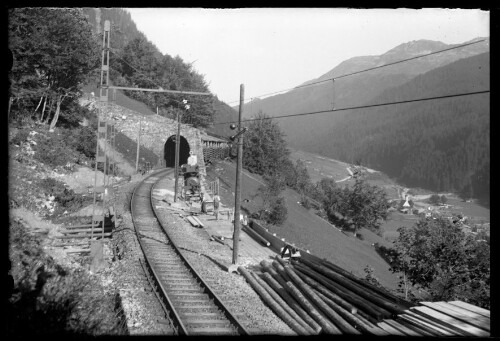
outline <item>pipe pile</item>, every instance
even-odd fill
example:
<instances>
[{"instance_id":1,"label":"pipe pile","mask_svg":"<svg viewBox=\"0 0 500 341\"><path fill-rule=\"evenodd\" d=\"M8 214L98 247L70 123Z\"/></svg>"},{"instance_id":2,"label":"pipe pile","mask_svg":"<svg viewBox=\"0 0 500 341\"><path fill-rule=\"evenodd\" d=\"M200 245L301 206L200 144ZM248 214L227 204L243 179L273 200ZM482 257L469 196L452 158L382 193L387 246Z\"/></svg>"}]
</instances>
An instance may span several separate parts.
<instances>
[{"instance_id":1,"label":"pipe pile","mask_svg":"<svg viewBox=\"0 0 500 341\"><path fill-rule=\"evenodd\" d=\"M389 318L395 317L408 309L412 304L380 288L374 286L362 280L333 264L312 255L308 255L307 259L301 258L287 262L277 255L272 262L265 260L260 262L260 271L253 272L240 266L238 270L245 278L268 306L293 330L300 335L332 334L367 335L390 335L387 331L378 326L379 322Z\"/></svg>"}]
</instances>

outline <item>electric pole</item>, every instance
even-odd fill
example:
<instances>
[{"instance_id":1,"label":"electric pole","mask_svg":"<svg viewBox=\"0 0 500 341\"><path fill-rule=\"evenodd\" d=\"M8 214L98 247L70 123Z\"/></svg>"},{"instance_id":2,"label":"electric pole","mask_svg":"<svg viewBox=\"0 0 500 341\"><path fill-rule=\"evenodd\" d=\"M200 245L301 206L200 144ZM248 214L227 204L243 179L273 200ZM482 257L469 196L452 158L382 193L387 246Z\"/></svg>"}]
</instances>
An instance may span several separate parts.
<instances>
[{"instance_id":1,"label":"electric pole","mask_svg":"<svg viewBox=\"0 0 500 341\"><path fill-rule=\"evenodd\" d=\"M245 132L241 130L241 122L243 110L244 100L244 86L242 83L240 86L240 101L239 108L238 125L237 127L239 132L235 135L231 137L231 139L238 138L237 143L237 162L236 173L235 196L234 225L233 240L233 253L232 264L237 264L238 258L239 245L240 223L241 184L241 180L243 149L243 140L242 133Z\"/></svg>"},{"instance_id":2,"label":"electric pole","mask_svg":"<svg viewBox=\"0 0 500 341\"><path fill-rule=\"evenodd\" d=\"M178 126L176 138L175 162L175 181L174 198L174 202L177 202L178 182L179 159L180 149L180 126L181 128L180 119L180 115L178 110L177 112L177 118ZM189 105L187 100L183 99L184 108L186 112L190 109L190 105Z\"/></svg>"},{"instance_id":3,"label":"electric pole","mask_svg":"<svg viewBox=\"0 0 500 341\"><path fill-rule=\"evenodd\" d=\"M139 166L139 162L140 144L140 140L142 125L142 116L140 116L139 126L137 140L136 160L136 173L138 170Z\"/></svg>"},{"instance_id":4,"label":"electric pole","mask_svg":"<svg viewBox=\"0 0 500 341\"><path fill-rule=\"evenodd\" d=\"M175 145L175 185L174 202L177 202L178 183L179 163L180 143L180 117L179 110L177 110L176 117L178 123L177 127L177 131Z\"/></svg>"}]
</instances>

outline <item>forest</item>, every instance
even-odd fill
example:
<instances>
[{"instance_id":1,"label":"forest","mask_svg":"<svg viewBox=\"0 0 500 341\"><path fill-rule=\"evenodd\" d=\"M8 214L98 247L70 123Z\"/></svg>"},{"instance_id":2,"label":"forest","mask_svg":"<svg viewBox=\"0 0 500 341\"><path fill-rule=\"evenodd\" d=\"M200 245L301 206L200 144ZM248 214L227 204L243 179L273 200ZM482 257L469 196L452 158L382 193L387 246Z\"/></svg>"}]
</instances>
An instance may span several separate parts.
<instances>
[{"instance_id":1,"label":"forest","mask_svg":"<svg viewBox=\"0 0 500 341\"><path fill-rule=\"evenodd\" d=\"M311 151L347 162L357 162L384 172L407 186L424 188L436 191L451 191L459 193L466 199L473 197L481 199L485 203L489 203L490 171L490 126L489 93L386 106L375 107L346 112L328 132L317 138L316 145ZM489 54L486 53L464 59L426 73L396 88L388 89L367 104L375 104L479 91L489 90Z\"/></svg>"},{"instance_id":2,"label":"forest","mask_svg":"<svg viewBox=\"0 0 500 341\"><path fill-rule=\"evenodd\" d=\"M138 30L129 13L125 10L117 8L84 8L85 13L95 29L106 20L111 20L111 31L110 82L116 86L147 88L161 88L167 90L178 90L210 92L208 85L203 76L195 70L191 64L184 62L181 57L164 54ZM229 126L213 125L215 120L230 121L237 114L234 110L214 96L183 96L172 94L130 91L124 91L127 96L144 103L154 112L158 111L160 115L171 118L175 118L176 112L185 108L181 100L185 99L189 101L190 111L181 116L181 121L199 128L205 128L215 134L225 136L230 134Z\"/></svg>"}]
</instances>

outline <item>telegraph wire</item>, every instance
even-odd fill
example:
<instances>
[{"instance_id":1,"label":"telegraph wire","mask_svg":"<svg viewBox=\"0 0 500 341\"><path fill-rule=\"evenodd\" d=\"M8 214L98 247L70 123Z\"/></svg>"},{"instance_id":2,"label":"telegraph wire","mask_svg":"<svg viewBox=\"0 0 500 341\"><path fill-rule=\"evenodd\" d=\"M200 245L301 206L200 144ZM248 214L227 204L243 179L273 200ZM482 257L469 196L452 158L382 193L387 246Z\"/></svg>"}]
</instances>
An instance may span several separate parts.
<instances>
[{"instance_id":1,"label":"telegraph wire","mask_svg":"<svg viewBox=\"0 0 500 341\"><path fill-rule=\"evenodd\" d=\"M484 90L480 91L440 96L438 96L400 101L383 103L366 105L334 109L303 113L285 115L253 119L245 119L240 122L249 122L261 120L268 120L286 118L319 114L332 112L361 109L384 106L417 102L449 98L452 98L465 96L481 94L490 93L490 90ZM223 122L210 124L211 126L234 123L237 123L237 121L229 121L227 122ZM158 135L165 134L162 132L148 133L144 132L144 135ZM141 130L141 136L143 133Z\"/></svg>"},{"instance_id":2,"label":"telegraph wire","mask_svg":"<svg viewBox=\"0 0 500 341\"><path fill-rule=\"evenodd\" d=\"M277 119L293 117L304 116L332 112L361 109L376 107L392 105L425 101L440 99L458 97L472 95L489 93L491 90L483 90L485 91L480 91L464 93L448 95L431 97L400 101L383 103L377 104L373 104L358 106L334 109L303 113L293 114L262 118L252 119L245 119L240 122L248 122L262 120ZM211 125L219 125L224 124L237 123L237 121L229 121L227 122L214 123Z\"/></svg>"},{"instance_id":3,"label":"telegraph wire","mask_svg":"<svg viewBox=\"0 0 500 341\"><path fill-rule=\"evenodd\" d=\"M346 77L389 66L413 60L448 51L456 49L475 44L486 41L486 39L482 39L477 41L459 45L448 48L409 58L370 68L361 70L331 78L326 79L306 84L301 85L291 88L281 90L252 97L252 99L257 98L268 96L281 93L287 91L293 90L315 85ZM225 104L239 103L239 99L234 101L228 102Z\"/></svg>"}]
</instances>

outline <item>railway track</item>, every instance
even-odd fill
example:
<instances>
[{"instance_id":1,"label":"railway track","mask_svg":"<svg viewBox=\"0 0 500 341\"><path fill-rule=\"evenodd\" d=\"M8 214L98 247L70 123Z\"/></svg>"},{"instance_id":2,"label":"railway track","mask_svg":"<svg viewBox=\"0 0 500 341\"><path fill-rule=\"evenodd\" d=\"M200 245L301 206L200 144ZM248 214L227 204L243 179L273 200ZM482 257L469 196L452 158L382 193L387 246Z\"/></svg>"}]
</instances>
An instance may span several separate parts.
<instances>
[{"instance_id":1,"label":"railway track","mask_svg":"<svg viewBox=\"0 0 500 341\"><path fill-rule=\"evenodd\" d=\"M152 190L158 181L169 174L173 173L173 169L166 169L152 174L141 182L136 188L131 199L131 207L132 217L136 232L145 260L143 264L148 274L148 278L153 287L158 298L165 311L166 315L178 335L244 335L249 334L235 316L228 310L206 282L200 277L168 236L168 234L156 216L152 202Z\"/></svg>"}]
</instances>

